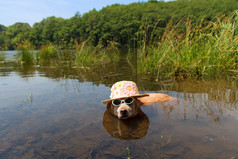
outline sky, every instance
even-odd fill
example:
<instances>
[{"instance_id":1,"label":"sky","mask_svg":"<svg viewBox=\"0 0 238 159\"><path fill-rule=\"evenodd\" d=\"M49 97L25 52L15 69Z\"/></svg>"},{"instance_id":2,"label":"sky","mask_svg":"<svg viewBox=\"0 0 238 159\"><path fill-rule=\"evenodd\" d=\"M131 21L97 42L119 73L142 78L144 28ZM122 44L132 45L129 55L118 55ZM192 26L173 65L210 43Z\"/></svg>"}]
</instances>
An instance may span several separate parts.
<instances>
[{"instance_id":1,"label":"sky","mask_svg":"<svg viewBox=\"0 0 238 159\"><path fill-rule=\"evenodd\" d=\"M74 16L76 12L78 12L82 15L87 12L88 12L93 9L99 10L109 5L117 3L122 4L129 4L131 3L140 1L141 2L145 2L149 0L0 0L0 24L4 25L5 26L9 26L14 24L17 22L22 22L27 23L33 26L34 23L42 21L45 18L52 16L66 18L64 19L69 18Z\"/></svg>"}]
</instances>

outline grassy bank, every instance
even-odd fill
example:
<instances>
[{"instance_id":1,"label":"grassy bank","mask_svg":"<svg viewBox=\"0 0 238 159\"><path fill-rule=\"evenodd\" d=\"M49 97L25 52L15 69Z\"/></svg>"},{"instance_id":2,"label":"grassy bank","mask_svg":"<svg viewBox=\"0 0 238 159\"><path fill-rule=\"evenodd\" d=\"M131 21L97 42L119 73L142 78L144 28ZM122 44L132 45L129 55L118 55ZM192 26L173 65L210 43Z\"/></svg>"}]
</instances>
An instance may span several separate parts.
<instances>
[{"instance_id":1,"label":"grassy bank","mask_svg":"<svg viewBox=\"0 0 238 159\"><path fill-rule=\"evenodd\" d=\"M238 23L238 12L236 12L227 17L223 16L207 25L202 21L199 26L191 26L191 21L188 19L183 19L177 24L170 23L167 27L163 35L158 42L146 47L146 44L142 44L137 51L138 53L138 60L139 72L153 74L158 78L162 76L172 77L173 76L185 77L190 76L214 76L218 74L238 69L238 37L237 33ZM186 30L185 34L182 34L178 31L185 26Z\"/></svg>"}]
</instances>

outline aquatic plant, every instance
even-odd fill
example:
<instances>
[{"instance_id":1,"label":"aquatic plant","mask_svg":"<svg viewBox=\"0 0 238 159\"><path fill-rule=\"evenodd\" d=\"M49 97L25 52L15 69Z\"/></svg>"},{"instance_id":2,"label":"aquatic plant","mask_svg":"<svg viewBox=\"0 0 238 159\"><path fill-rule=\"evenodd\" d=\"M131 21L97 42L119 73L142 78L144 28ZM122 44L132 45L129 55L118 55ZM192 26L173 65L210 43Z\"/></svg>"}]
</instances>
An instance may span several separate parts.
<instances>
[{"instance_id":1,"label":"aquatic plant","mask_svg":"<svg viewBox=\"0 0 238 159\"><path fill-rule=\"evenodd\" d=\"M128 159L132 158L130 156L130 151L129 147L126 148L128 155L127 159Z\"/></svg>"},{"instance_id":2,"label":"aquatic plant","mask_svg":"<svg viewBox=\"0 0 238 159\"><path fill-rule=\"evenodd\" d=\"M22 100L20 100L20 105L24 104L23 103L23 101L26 102L30 102L32 105L33 101L33 96L31 92L28 97L26 99Z\"/></svg>"},{"instance_id":3,"label":"aquatic plant","mask_svg":"<svg viewBox=\"0 0 238 159\"><path fill-rule=\"evenodd\" d=\"M60 61L62 64L69 64L74 63L75 58L74 53L74 51L73 50L69 48L64 48L66 49L62 50L58 48L57 54L57 58L59 62Z\"/></svg>"},{"instance_id":4,"label":"aquatic plant","mask_svg":"<svg viewBox=\"0 0 238 159\"><path fill-rule=\"evenodd\" d=\"M188 76L209 76L219 74L223 72L227 72L230 70L238 70L238 37L235 33L238 26L238 11L227 17L223 16L205 26L205 22L201 21L201 24L197 26L191 26L191 19L183 19L175 25L171 22L167 27L157 44L151 45L149 47L144 43L137 49L138 53L139 73L148 73L156 75L158 79L161 76L168 76L166 77L177 76L181 77ZM186 30L185 35L179 32L180 28L185 26Z\"/></svg>"},{"instance_id":5,"label":"aquatic plant","mask_svg":"<svg viewBox=\"0 0 238 159\"><path fill-rule=\"evenodd\" d=\"M42 45L39 50L39 52L37 58L39 60L49 60L53 58L56 58L57 54L57 49L52 44L48 44L46 45Z\"/></svg>"},{"instance_id":6,"label":"aquatic plant","mask_svg":"<svg viewBox=\"0 0 238 159\"><path fill-rule=\"evenodd\" d=\"M16 50L17 50L21 51L16 55L19 61L21 61L25 63L33 63L35 58L34 57L34 52L33 54L34 47L29 41L25 40L23 41L18 44L17 43Z\"/></svg>"},{"instance_id":7,"label":"aquatic plant","mask_svg":"<svg viewBox=\"0 0 238 159\"><path fill-rule=\"evenodd\" d=\"M82 42L84 43L78 43L76 44L74 52L75 52L75 63L78 64L85 65L89 65L99 63L107 63L111 62L118 61L120 57L120 55L115 43L113 42L109 43L109 45L105 48L101 45L99 45L95 47L86 44L86 42Z\"/></svg>"},{"instance_id":8,"label":"aquatic plant","mask_svg":"<svg viewBox=\"0 0 238 159\"><path fill-rule=\"evenodd\" d=\"M0 61L4 61L5 59L5 53L4 52L0 52Z\"/></svg>"}]
</instances>

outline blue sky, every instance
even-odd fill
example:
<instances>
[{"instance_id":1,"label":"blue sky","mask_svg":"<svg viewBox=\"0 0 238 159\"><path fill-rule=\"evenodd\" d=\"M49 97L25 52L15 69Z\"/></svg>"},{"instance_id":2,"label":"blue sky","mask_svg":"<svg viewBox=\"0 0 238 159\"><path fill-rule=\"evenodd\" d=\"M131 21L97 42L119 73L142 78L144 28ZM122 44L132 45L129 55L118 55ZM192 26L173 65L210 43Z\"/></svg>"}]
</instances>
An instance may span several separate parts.
<instances>
[{"instance_id":1,"label":"blue sky","mask_svg":"<svg viewBox=\"0 0 238 159\"><path fill-rule=\"evenodd\" d=\"M134 2L142 1L145 2L149 0L0 0L0 24L7 26L13 25L17 22L24 22L28 23L32 26L35 22L39 22L45 18L52 16L67 18L74 16L77 11L82 15L84 13L89 11L93 9L99 10L108 5L114 4L117 3L124 4L128 4Z\"/></svg>"}]
</instances>

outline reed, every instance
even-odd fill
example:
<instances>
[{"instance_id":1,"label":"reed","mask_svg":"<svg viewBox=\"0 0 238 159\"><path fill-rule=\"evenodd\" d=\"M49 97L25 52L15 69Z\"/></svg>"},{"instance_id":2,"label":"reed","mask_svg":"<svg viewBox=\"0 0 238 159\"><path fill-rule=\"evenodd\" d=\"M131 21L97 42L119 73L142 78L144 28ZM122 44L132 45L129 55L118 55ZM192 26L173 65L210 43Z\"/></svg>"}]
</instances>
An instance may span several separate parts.
<instances>
[{"instance_id":1,"label":"reed","mask_svg":"<svg viewBox=\"0 0 238 159\"><path fill-rule=\"evenodd\" d=\"M156 45L152 45L148 47L141 45L137 51L138 53L139 73L147 73L156 75L157 79L164 76L168 77L175 76L183 77L194 76L211 76L238 69L238 37L236 34L236 30L238 26L238 11L227 17L223 16L205 26L205 22L202 21L200 25L196 26L192 26L190 19L183 19L175 25L171 22L167 27L159 41ZM186 31L183 35L179 31L182 26L186 26Z\"/></svg>"},{"instance_id":2,"label":"reed","mask_svg":"<svg viewBox=\"0 0 238 159\"><path fill-rule=\"evenodd\" d=\"M58 62L61 62L63 64L68 64L66 65L73 63L74 63L75 58L74 53L74 51L73 50L69 48L65 48L64 50L58 49L57 54L57 58Z\"/></svg>"},{"instance_id":3,"label":"reed","mask_svg":"<svg viewBox=\"0 0 238 159\"><path fill-rule=\"evenodd\" d=\"M51 44L46 44L48 45L42 45L39 50L39 52L37 56L37 60L49 60L57 57L57 51L56 47Z\"/></svg>"},{"instance_id":4,"label":"reed","mask_svg":"<svg viewBox=\"0 0 238 159\"><path fill-rule=\"evenodd\" d=\"M76 43L74 47L75 48L72 48L68 46L64 43L57 45L59 46L55 46L52 44L42 45L38 51L35 54L33 53L34 47L29 41L23 41L17 45L16 49L20 51L17 55L18 59L19 60L25 63L32 63L36 60L39 62L54 62L62 64L68 64L85 65L89 66L90 65L99 63L102 64L119 60L120 56L119 52L117 48L117 43L113 42L109 42L109 44L106 48L100 45L94 47L90 45L86 45L86 42L80 43Z\"/></svg>"},{"instance_id":5,"label":"reed","mask_svg":"<svg viewBox=\"0 0 238 159\"><path fill-rule=\"evenodd\" d=\"M128 146L126 149L128 154L127 157L127 159L131 159L130 150Z\"/></svg>"},{"instance_id":6,"label":"reed","mask_svg":"<svg viewBox=\"0 0 238 159\"><path fill-rule=\"evenodd\" d=\"M39 50L37 56L37 60L40 62L47 63L51 63L66 64L73 63L71 62L75 60L74 59L73 52L71 48L65 45L65 43L62 43L57 46L56 46L51 43L50 44L42 45Z\"/></svg>"},{"instance_id":7,"label":"reed","mask_svg":"<svg viewBox=\"0 0 238 159\"><path fill-rule=\"evenodd\" d=\"M75 56L75 63L78 65L89 65L96 64L100 63L101 64L118 61L120 57L120 55L115 42L110 42L108 46L105 49L103 46L99 45L95 47L86 44L86 42L85 42L81 43L77 43L75 46L74 52Z\"/></svg>"},{"instance_id":8,"label":"reed","mask_svg":"<svg viewBox=\"0 0 238 159\"><path fill-rule=\"evenodd\" d=\"M70 64L70 66L72 62L73 64L75 60L74 50L73 46L69 46L66 41L65 42L63 38L62 40L58 46L57 49L57 60L63 64L68 64L66 65Z\"/></svg>"},{"instance_id":9,"label":"reed","mask_svg":"<svg viewBox=\"0 0 238 159\"><path fill-rule=\"evenodd\" d=\"M17 44L16 49L17 50L21 51L16 55L19 61L23 62L24 63L33 63L35 59L33 51L34 51L34 47L29 41L25 40Z\"/></svg>"},{"instance_id":10,"label":"reed","mask_svg":"<svg viewBox=\"0 0 238 159\"><path fill-rule=\"evenodd\" d=\"M2 50L2 52L0 52L0 61L5 61L5 54Z\"/></svg>"}]
</instances>

